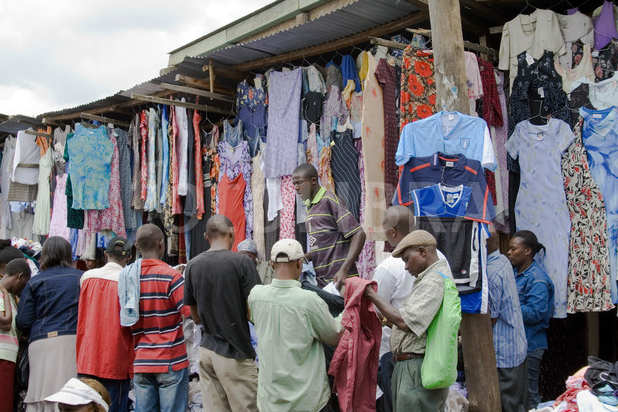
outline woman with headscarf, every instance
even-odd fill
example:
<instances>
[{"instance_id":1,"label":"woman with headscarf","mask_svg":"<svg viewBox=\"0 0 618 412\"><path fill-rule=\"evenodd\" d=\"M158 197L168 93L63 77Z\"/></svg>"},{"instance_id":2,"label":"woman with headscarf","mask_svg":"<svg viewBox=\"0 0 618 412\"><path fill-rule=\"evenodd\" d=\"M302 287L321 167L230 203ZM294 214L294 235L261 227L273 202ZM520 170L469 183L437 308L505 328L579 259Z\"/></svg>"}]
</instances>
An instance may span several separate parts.
<instances>
[{"instance_id":1,"label":"woman with headscarf","mask_svg":"<svg viewBox=\"0 0 618 412\"><path fill-rule=\"evenodd\" d=\"M527 358L528 366L530 410L534 408L541 402L539 390L539 379L540 363L544 353L548 348L546 330L549 326L549 321L553 313L554 285L545 271L535 260L535 255L546 248L538 240L535 234L528 230L522 230L513 234L509 244L508 257L514 269L526 336L528 344L528 353Z\"/></svg>"},{"instance_id":2,"label":"woman with headscarf","mask_svg":"<svg viewBox=\"0 0 618 412\"><path fill-rule=\"evenodd\" d=\"M77 375L76 366L76 333L81 271L73 268L71 244L62 237L52 236L44 242L40 265L41 272L30 279L22 293L15 324L24 334L29 336L29 357L30 377L25 402L27 412L54 411L54 404L45 400L45 398L61 389L62 383Z\"/></svg>"}]
</instances>

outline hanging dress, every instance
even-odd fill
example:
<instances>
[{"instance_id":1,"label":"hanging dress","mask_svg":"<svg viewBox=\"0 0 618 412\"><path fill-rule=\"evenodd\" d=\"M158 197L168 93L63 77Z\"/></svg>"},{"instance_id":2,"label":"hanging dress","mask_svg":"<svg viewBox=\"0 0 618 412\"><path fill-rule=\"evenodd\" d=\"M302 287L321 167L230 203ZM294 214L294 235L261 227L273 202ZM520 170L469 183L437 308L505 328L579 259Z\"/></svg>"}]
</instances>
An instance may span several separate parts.
<instances>
[{"instance_id":1,"label":"hanging dress","mask_svg":"<svg viewBox=\"0 0 618 412\"><path fill-rule=\"evenodd\" d=\"M50 223L51 206L50 201L50 182L51 172L54 164L51 147L47 147L45 154L40 158L39 165L38 192L34 214L34 220L32 230L33 235L48 235L49 231Z\"/></svg>"},{"instance_id":2,"label":"hanging dress","mask_svg":"<svg viewBox=\"0 0 618 412\"><path fill-rule=\"evenodd\" d=\"M550 119L546 125L534 125L528 121L519 123L505 146L508 152L513 158L518 159L521 166L521 182L515 208L517 230L531 230L547 250L543 265L554 285L554 317L562 318L566 317L568 258L570 226L570 218L567 206L561 169L561 155L573 141L574 136L568 124L558 119ZM536 257L542 260L541 254Z\"/></svg>"},{"instance_id":3,"label":"hanging dress","mask_svg":"<svg viewBox=\"0 0 618 412\"><path fill-rule=\"evenodd\" d=\"M588 159L592 176L599 187L604 198L607 220L608 244L610 263L610 275L613 304L618 303L617 275L618 271L618 108L612 107L604 110L592 110L581 107L580 112L584 120L582 132L583 143L588 153Z\"/></svg>"},{"instance_id":4,"label":"hanging dress","mask_svg":"<svg viewBox=\"0 0 618 412\"><path fill-rule=\"evenodd\" d=\"M562 171L567 202L571 220L567 301L567 313L586 312L598 312L612 309L610 275L607 236L607 227L605 205L601 191L592 177L587 157L587 152L583 145L581 136L583 120L581 116L574 129L575 140L569 147L562 158Z\"/></svg>"}]
</instances>

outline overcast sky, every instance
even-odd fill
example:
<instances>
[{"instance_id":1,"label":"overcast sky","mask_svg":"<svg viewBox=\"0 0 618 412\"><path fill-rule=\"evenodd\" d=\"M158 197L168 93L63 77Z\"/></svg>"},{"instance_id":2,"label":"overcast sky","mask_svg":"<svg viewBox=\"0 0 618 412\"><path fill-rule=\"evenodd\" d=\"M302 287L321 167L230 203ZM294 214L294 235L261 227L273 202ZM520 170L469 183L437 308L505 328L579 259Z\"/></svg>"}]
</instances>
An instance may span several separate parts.
<instances>
[{"instance_id":1,"label":"overcast sky","mask_svg":"<svg viewBox=\"0 0 618 412\"><path fill-rule=\"evenodd\" d=\"M268 4L273 0L56 0L49 1L32 0L2 0L0 7L0 113L12 115L19 114L34 116L46 112L67 108L97 100L158 76L161 69L167 66L169 52L220 27Z\"/></svg>"}]
</instances>

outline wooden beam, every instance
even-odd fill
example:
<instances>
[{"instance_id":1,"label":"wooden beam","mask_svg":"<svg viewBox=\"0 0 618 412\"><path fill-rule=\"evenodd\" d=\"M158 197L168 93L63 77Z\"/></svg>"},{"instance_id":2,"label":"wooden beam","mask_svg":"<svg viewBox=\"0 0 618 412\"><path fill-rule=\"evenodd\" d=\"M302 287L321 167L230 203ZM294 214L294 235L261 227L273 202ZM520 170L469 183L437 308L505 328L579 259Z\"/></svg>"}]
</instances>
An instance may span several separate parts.
<instances>
[{"instance_id":1,"label":"wooden beam","mask_svg":"<svg viewBox=\"0 0 618 412\"><path fill-rule=\"evenodd\" d=\"M244 73L239 71L237 71L225 66L214 66L213 68L220 77L237 80L243 80L247 77L248 73ZM209 64L205 64L201 69L205 72L209 72Z\"/></svg>"},{"instance_id":2,"label":"wooden beam","mask_svg":"<svg viewBox=\"0 0 618 412\"><path fill-rule=\"evenodd\" d=\"M503 30L503 25L498 26L490 27L489 32L491 34L501 34Z\"/></svg>"},{"instance_id":3,"label":"wooden beam","mask_svg":"<svg viewBox=\"0 0 618 412\"><path fill-rule=\"evenodd\" d=\"M464 45L459 0L431 0L429 4L436 89L436 110L457 111L464 114L469 114L469 105L467 91L467 79L465 70ZM501 410L501 402L491 324L489 315L463 313L460 328L462 338L463 354L470 407L470 412L493 412Z\"/></svg>"},{"instance_id":4,"label":"wooden beam","mask_svg":"<svg viewBox=\"0 0 618 412\"><path fill-rule=\"evenodd\" d=\"M128 128L131 125L127 122L111 118L100 116L84 112L80 114L80 117L90 120L97 121L107 124L108 123L114 124L115 126L119 126Z\"/></svg>"},{"instance_id":5,"label":"wooden beam","mask_svg":"<svg viewBox=\"0 0 618 412\"><path fill-rule=\"evenodd\" d=\"M236 65L232 67L234 70L245 71L272 66L284 62L302 59L306 57L314 56L353 46L368 41L370 37L378 37L401 30L409 26L415 25L428 20L429 14L423 10L413 14L384 25L371 29L349 37L333 41L319 45L283 54Z\"/></svg>"},{"instance_id":6,"label":"wooden beam","mask_svg":"<svg viewBox=\"0 0 618 412\"><path fill-rule=\"evenodd\" d=\"M53 139L53 134L43 133L45 132L39 132L32 130L24 130L24 133L29 135L47 138L49 139Z\"/></svg>"},{"instance_id":7,"label":"wooden beam","mask_svg":"<svg viewBox=\"0 0 618 412\"><path fill-rule=\"evenodd\" d=\"M405 49L408 45L408 44L396 42L396 41L381 39L382 38L371 37L370 40L371 43L391 48L401 49ZM493 49L473 43L464 40L464 47L482 53L497 55L497 52ZM415 33L423 33L423 35L427 35L431 36L431 32L428 30L420 29L407 29L407 31Z\"/></svg>"},{"instance_id":8,"label":"wooden beam","mask_svg":"<svg viewBox=\"0 0 618 412\"><path fill-rule=\"evenodd\" d=\"M204 79L198 79L183 75L177 74L175 78L175 81L184 83L189 86L205 90L210 90L210 83L208 78ZM218 93L231 96L235 94L235 91L231 91L215 85L214 91Z\"/></svg>"},{"instance_id":9,"label":"wooden beam","mask_svg":"<svg viewBox=\"0 0 618 412\"><path fill-rule=\"evenodd\" d=\"M225 95L217 93L211 93L211 92L195 88L184 86L175 85L167 83L160 83L160 86L165 89L183 93L185 93L205 97L215 100L223 101L231 103L235 103L236 99L230 96Z\"/></svg>"},{"instance_id":10,"label":"wooden beam","mask_svg":"<svg viewBox=\"0 0 618 412\"><path fill-rule=\"evenodd\" d=\"M131 98L135 100L140 100L146 102L182 107L201 111L209 113L214 113L221 114L225 115L230 114L230 110L226 110L218 108L190 103L174 100L170 100L162 98L151 96L136 94L132 94Z\"/></svg>"}]
</instances>

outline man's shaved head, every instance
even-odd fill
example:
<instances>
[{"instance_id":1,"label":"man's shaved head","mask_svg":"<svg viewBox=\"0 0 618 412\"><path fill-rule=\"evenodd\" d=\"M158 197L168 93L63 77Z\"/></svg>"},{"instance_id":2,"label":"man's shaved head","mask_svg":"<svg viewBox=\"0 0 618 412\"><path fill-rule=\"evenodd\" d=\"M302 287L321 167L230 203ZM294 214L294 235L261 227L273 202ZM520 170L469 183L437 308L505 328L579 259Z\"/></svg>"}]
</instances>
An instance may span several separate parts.
<instances>
[{"instance_id":1,"label":"man's shaved head","mask_svg":"<svg viewBox=\"0 0 618 412\"><path fill-rule=\"evenodd\" d=\"M136 236L136 246L142 253L147 252L151 252L156 251L158 247L160 242L164 239L163 233L159 227L153 224L146 224L138 228Z\"/></svg>"},{"instance_id":2,"label":"man's shaved head","mask_svg":"<svg viewBox=\"0 0 618 412\"><path fill-rule=\"evenodd\" d=\"M316 169L313 165L307 163L299 165L293 172L293 175L308 179L314 178L318 179L318 173Z\"/></svg>"},{"instance_id":3,"label":"man's shaved head","mask_svg":"<svg viewBox=\"0 0 618 412\"><path fill-rule=\"evenodd\" d=\"M224 215L218 214L219 215L214 215L208 219L206 226L206 236L210 239L216 239L221 237L230 233L230 229L233 229L233 225L230 219Z\"/></svg>"},{"instance_id":4,"label":"man's shaved head","mask_svg":"<svg viewBox=\"0 0 618 412\"><path fill-rule=\"evenodd\" d=\"M407 207L399 205L395 205L387 209L384 215L382 224L384 229L386 230L394 228L398 233L404 236L411 232L415 229L415 220L411 210Z\"/></svg>"}]
</instances>

